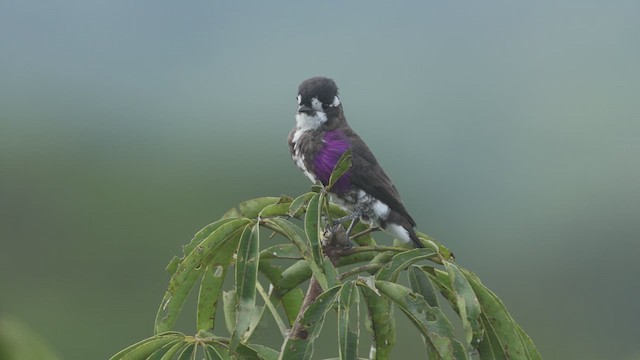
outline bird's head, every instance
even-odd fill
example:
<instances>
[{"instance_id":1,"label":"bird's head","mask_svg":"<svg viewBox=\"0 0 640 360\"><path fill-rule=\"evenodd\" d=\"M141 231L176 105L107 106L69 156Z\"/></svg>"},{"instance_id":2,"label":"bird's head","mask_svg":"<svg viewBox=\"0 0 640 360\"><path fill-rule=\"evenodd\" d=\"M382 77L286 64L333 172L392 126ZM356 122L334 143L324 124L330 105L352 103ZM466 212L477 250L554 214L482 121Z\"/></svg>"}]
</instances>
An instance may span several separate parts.
<instances>
[{"instance_id":1,"label":"bird's head","mask_svg":"<svg viewBox=\"0 0 640 360\"><path fill-rule=\"evenodd\" d=\"M332 115L337 114L341 104L338 94L338 89L336 83L331 79L324 77L314 77L304 81L299 85L297 98L298 108L296 116L296 120L299 128L315 129L325 123Z\"/></svg>"}]
</instances>

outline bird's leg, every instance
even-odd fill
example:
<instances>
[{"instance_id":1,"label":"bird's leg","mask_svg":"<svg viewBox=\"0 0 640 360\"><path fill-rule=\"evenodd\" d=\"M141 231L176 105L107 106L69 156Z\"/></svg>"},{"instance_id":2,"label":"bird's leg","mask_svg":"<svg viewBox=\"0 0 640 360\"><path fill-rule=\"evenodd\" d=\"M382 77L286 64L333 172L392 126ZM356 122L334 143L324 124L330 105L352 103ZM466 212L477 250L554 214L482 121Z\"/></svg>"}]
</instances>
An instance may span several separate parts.
<instances>
[{"instance_id":1,"label":"bird's leg","mask_svg":"<svg viewBox=\"0 0 640 360\"><path fill-rule=\"evenodd\" d=\"M357 219L362 215L362 211L358 210L360 209L356 209L351 213L343 217L333 220L333 226L343 223L347 221L353 221L351 226L348 228L351 229L356 219Z\"/></svg>"},{"instance_id":2,"label":"bird's leg","mask_svg":"<svg viewBox=\"0 0 640 360\"><path fill-rule=\"evenodd\" d=\"M350 234L354 227L356 223L362 214L362 211L356 208L353 212L346 216L333 220L333 228L335 229L341 227L342 223L347 221L351 221L345 233L345 239L348 241L350 238ZM351 248L352 244L349 242L347 247Z\"/></svg>"},{"instance_id":3,"label":"bird's leg","mask_svg":"<svg viewBox=\"0 0 640 360\"><path fill-rule=\"evenodd\" d=\"M346 231L346 236L349 237L350 237L351 232L354 226L358 219L359 218L354 218L351 222L349 226Z\"/></svg>"}]
</instances>

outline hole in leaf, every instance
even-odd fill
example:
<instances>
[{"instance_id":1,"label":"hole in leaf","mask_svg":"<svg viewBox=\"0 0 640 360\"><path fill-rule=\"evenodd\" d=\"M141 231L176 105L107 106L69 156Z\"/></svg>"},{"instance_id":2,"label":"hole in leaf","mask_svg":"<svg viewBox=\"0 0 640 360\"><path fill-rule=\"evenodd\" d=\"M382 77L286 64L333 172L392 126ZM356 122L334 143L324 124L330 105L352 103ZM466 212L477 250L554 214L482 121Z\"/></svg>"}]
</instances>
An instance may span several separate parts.
<instances>
[{"instance_id":1,"label":"hole in leaf","mask_svg":"<svg viewBox=\"0 0 640 360\"><path fill-rule=\"evenodd\" d=\"M224 270L222 266L220 265L219 265L215 267L214 276L216 277L220 277L222 274Z\"/></svg>"}]
</instances>

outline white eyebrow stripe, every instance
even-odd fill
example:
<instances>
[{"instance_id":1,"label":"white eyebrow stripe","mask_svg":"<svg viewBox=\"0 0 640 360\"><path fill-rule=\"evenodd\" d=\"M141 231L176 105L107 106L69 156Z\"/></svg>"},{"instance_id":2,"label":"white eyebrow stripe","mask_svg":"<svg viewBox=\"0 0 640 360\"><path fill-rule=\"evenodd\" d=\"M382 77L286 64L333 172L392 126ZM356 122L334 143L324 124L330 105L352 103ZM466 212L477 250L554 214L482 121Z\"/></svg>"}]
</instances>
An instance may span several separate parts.
<instances>
[{"instance_id":1,"label":"white eyebrow stripe","mask_svg":"<svg viewBox=\"0 0 640 360\"><path fill-rule=\"evenodd\" d=\"M297 96L297 99L298 105L301 105L302 98L300 94Z\"/></svg>"},{"instance_id":2,"label":"white eyebrow stripe","mask_svg":"<svg viewBox=\"0 0 640 360\"><path fill-rule=\"evenodd\" d=\"M336 107L340 105L340 101L338 97L339 96L335 96L332 104L331 105L332 107Z\"/></svg>"}]
</instances>

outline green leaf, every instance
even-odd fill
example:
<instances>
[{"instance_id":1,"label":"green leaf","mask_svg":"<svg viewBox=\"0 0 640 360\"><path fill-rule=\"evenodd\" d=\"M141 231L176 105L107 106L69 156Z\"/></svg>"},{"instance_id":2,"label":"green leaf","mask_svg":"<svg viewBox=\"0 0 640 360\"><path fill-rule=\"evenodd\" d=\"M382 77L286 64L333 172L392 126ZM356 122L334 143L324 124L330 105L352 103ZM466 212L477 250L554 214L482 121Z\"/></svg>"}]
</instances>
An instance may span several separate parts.
<instances>
[{"instance_id":1,"label":"green leaf","mask_svg":"<svg viewBox=\"0 0 640 360\"><path fill-rule=\"evenodd\" d=\"M228 261L232 254L229 251L228 243L232 250L239 236L239 232L243 227L252 221L248 219L236 219L225 223L214 230L189 253L185 257L178 266L170 281L160 306L156 317L155 332L157 334L171 329L174 324L187 296L193 287L196 281L202 273L208 264Z\"/></svg>"},{"instance_id":2,"label":"green leaf","mask_svg":"<svg viewBox=\"0 0 640 360\"><path fill-rule=\"evenodd\" d=\"M219 356L221 360L231 360L232 358L226 345L222 344L218 342L213 342L215 343L209 344L207 345L207 349L210 354Z\"/></svg>"},{"instance_id":3,"label":"green leaf","mask_svg":"<svg viewBox=\"0 0 640 360\"><path fill-rule=\"evenodd\" d=\"M315 301L305 311L301 320L301 324L308 335L305 339L297 339L287 338L283 344L279 360L299 360L310 359L313 353L313 344L319 334L323 324L326 313L330 310L336 300L338 292L342 286L336 286L326 291L317 297Z\"/></svg>"},{"instance_id":4,"label":"green leaf","mask_svg":"<svg viewBox=\"0 0 640 360\"><path fill-rule=\"evenodd\" d=\"M391 351L396 342L395 325L395 320L390 301L379 294L374 282L373 276L366 278L360 278L356 281L360 288L367 307L368 315L371 322L371 329L373 332L372 354L371 359L389 359Z\"/></svg>"},{"instance_id":5,"label":"green leaf","mask_svg":"<svg viewBox=\"0 0 640 360\"><path fill-rule=\"evenodd\" d=\"M290 207L290 202L277 202L279 203L272 204L267 206L259 212L259 217L282 216L288 216L289 211Z\"/></svg>"},{"instance_id":6,"label":"green leaf","mask_svg":"<svg viewBox=\"0 0 640 360\"><path fill-rule=\"evenodd\" d=\"M237 208L233 208L228 211L223 215L223 219L234 217L256 218L260 212L266 207L270 205L278 203L281 199L281 197L262 197L253 199L240 203Z\"/></svg>"},{"instance_id":7,"label":"green leaf","mask_svg":"<svg viewBox=\"0 0 640 360\"><path fill-rule=\"evenodd\" d=\"M391 281L395 282L400 272L404 270L415 262L431 257L436 253L431 249L421 248L419 249L414 249L396 254L392 258L390 263L379 270L376 276L376 279L381 280Z\"/></svg>"},{"instance_id":8,"label":"green leaf","mask_svg":"<svg viewBox=\"0 0 640 360\"><path fill-rule=\"evenodd\" d=\"M307 260L299 260L281 272L281 276L274 284L277 290L284 293L298 286L311 277L312 271Z\"/></svg>"},{"instance_id":9,"label":"green leaf","mask_svg":"<svg viewBox=\"0 0 640 360\"><path fill-rule=\"evenodd\" d=\"M216 312L216 308L219 298L221 292L221 288L228 268L229 262L225 264L209 264L205 270L201 281L199 295L197 305L197 330L208 330L213 329Z\"/></svg>"},{"instance_id":10,"label":"green leaf","mask_svg":"<svg viewBox=\"0 0 640 360\"><path fill-rule=\"evenodd\" d=\"M435 349L438 355L444 359L468 359L467 353L461 343L456 340L450 322L439 308L429 306L421 295L411 292L408 288L391 282L378 280L375 283L378 290L399 307L422 334L427 342Z\"/></svg>"},{"instance_id":11,"label":"green leaf","mask_svg":"<svg viewBox=\"0 0 640 360\"><path fill-rule=\"evenodd\" d=\"M238 308L236 316L236 324L230 340L230 350L233 352L250 328L251 317L255 310L256 292L256 285L258 273L259 255L259 224L256 223L251 229L245 228L239 243L236 264L236 284L238 299Z\"/></svg>"},{"instance_id":12,"label":"green leaf","mask_svg":"<svg viewBox=\"0 0 640 360\"><path fill-rule=\"evenodd\" d=\"M479 301L482 312L482 322L485 329L494 354L499 354L503 353L506 357L511 358L541 359L540 355L528 336L526 338L521 336L521 329L513 319L500 299L491 291L482 284L476 275L465 269L459 268L469 282ZM486 349L487 343L481 344L479 350Z\"/></svg>"},{"instance_id":13,"label":"green leaf","mask_svg":"<svg viewBox=\"0 0 640 360\"><path fill-rule=\"evenodd\" d=\"M353 150L349 149L343 153L336 164L330 176L329 182L326 188L328 192L338 180L348 171L351 166L352 158L352 151Z\"/></svg>"},{"instance_id":14,"label":"green leaf","mask_svg":"<svg viewBox=\"0 0 640 360\"><path fill-rule=\"evenodd\" d=\"M249 349L250 348L256 352L260 359L269 360L277 360L279 355L279 351L270 348L262 345L254 344L248 344L246 345Z\"/></svg>"},{"instance_id":15,"label":"green leaf","mask_svg":"<svg viewBox=\"0 0 640 360\"><path fill-rule=\"evenodd\" d=\"M315 261L310 251L302 237L300 228L289 221L281 218L272 218L264 220L264 222L279 230L279 232L293 242L298 248L309 267L321 286L323 290L327 290L327 280L323 272Z\"/></svg>"},{"instance_id":16,"label":"green leaf","mask_svg":"<svg viewBox=\"0 0 640 360\"><path fill-rule=\"evenodd\" d=\"M234 332L237 315L237 310L238 300L235 288L234 290L226 291L223 292L223 305L225 320L225 325L230 335Z\"/></svg>"},{"instance_id":17,"label":"green leaf","mask_svg":"<svg viewBox=\"0 0 640 360\"><path fill-rule=\"evenodd\" d=\"M302 258L299 249L293 244L278 244L269 247L265 249L260 252L260 261L277 258L278 259L293 259L298 260Z\"/></svg>"},{"instance_id":18,"label":"green leaf","mask_svg":"<svg viewBox=\"0 0 640 360\"><path fill-rule=\"evenodd\" d=\"M427 245L427 247L435 250L441 255L443 259L448 260L454 260L455 258L451 250L444 246L444 245L425 233L420 232L416 232L419 237L423 240L423 244Z\"/></svg>"},{"instance_id":19,"label":"green leaf","mask_svg":"<svg viewBox=\"0 0 640 360\"><path fill-rule=\"evenodd\" d=\"M177 269L180 264L188 254L192 252L203 240L210 236L212 232L213 232L219 228L223 225L238 219L231 218L227 219L222 219L215 222L206 226L196 233L189 243L182 246L183 254L183 258L174 257L167 266L167 271L172 275L174 275Z\"/></svg>"},{"instance_id":20,"label":"green leaf","mask_svg":"<svg viewBox=\"0 0 640 360\"><path fill-rule=\"evenodd\" d=\"M176 339L168 343L154 352L145 359L148 360L161 360L166 358L167 354L171 352L176 347L176 351L186 344L183 340ZM173 354L167 356L173 356L174 352Z\"/></svg>"},{"instance_id":21,"label":"green leaf","mask_svg":"<svg viewBox=\"0 0 640 360\"><path fill-rule=\"evenodd\" d=\"M479 318L481 310L477 297L468 281L455 264L445 261L444 264L449 274L450 282L456 297L457 308L462 322L466 343L470 349L475 348L482 339L483 335L483 329Z\"/></svg>"},{"instance_id":22,"label":"green leaf","mask_svg":"<svg viewBox=\"0 0 640 360\"><path fill-rule=\"evenodd\" d=\"M300 215L304 206L316 193L314 192L309 192L297 197L290 205L288 213L288 215L292 217L296 217Z\"/></svg>"},{"instance_id":23,"label":"green leaf","mask_svg":"<svg viewBox=\"0 0 640 360\"><path fill-rule=\"evenodd\" d=\"M300 310L304 298L304 294L301 289L296 287L282 296L281 303L284 309L288 321L290 326L293 324Z\"/></svg>"},{"instance_id":24,"label":"green leaf","mask_svg":"<svg viewBox=\"0 0 640 360\"><path fill-rule=\"evenodd\" d=\"M194 360L195 358L196 344L192 343L185 347L183 351L178 355L177 360Z\"/></svg>"},{"instance_id":25,"label":"green leaf","mask_svg":"<svg viewBox=\"0 0 640 360\"><path fill-rule=\"evenodd\" d=\"M258 352L250 347L249 347L244 344L239 344L238 348L237 348L235 353L233 355L234 359L245 360L259 360L263 359L258 353Z\"/></svg>"},{"instance_id":26,"label":"green leaf","mask_svg":"<svg viewBox=\"0 0 640 360\"><path fill-rule=\"evenodd\" d=\"M516 327L519 335L523 342L526 350L530 359L535 360L542 360L541 354L538 351L532 340L529 335L525 333L523 329L514 321Z\"/></svg>"},{"instance_id":27,"label":"green leaf","mask_svg":"<svg viewBox=\"0 0 640 360\"><path fill-rule=\"evenodd\" d=\"M336 286L341 284L339 278L339 274L337 270L333 265L331 261L328 257L324 257L323 261L323 265L325 272L325 276L327 281L328 287L331 287Z\"/></svg>"},{"instance_id":28,"label":"green leaf","mask_svg":"<svg viewBox=\"0 0 640 360\"><path fill-rule=\"evenodd\" d=\"M183 341L174 345L165 353L161 359L162 360L170 360L174 358L174 356L180 352L186 347L190 345L190 343Z\"/></svg>"},{"instance_id":29,"label":"green leaf","mask_svg":"<svg viewBox=\"0 0 640 360\"><path fill-rule=\"evenodd\" d=\"M207 344L205 348L208 359L215 360L223 360L230 359L230 357L227 350L226 354L225 352L221 353L220 351L210 344Z\"/></svg>"},{"instance_id":30,"label":"green leaf","mask_svg":"<svg viewBox=\"0 0 640 360\"><path fill-rule=\"evenodd\" d=\"M266 292L259 282L256 283L258 292L261 296L265 303L266 308L268 308L274 319L283 337L285 336L288 330L274 304L274 302L278 299L277 295L272 293L270 297ZM260 321L262 317L262 312L256 321ZM252 326L252 331L256 327Z\"/></svg>"},{"instance_id":31,"label":"green leaf","mask_svg":"<svg viewBox=\"0 0 640 360\"><path fill-rule=\"evenodd\" d=\"M172 332L145 339L126 348L113 356L110 360L132 360L145 359L163 346L174 341L179 341L184 339L184 335Z\"/></svg>"},{"instance_id":32,"label":"green leaf","mask_svg":"<svg viewBox=\"0 0 640 360\"><path fill-rule=\"evenodd\" d=\"M311 250L313 258L319 268L323 268L323 255L320 241L321 237L319 226L321 213L322 201L323 196L321 192L311 198L307 207L307 211L305 215L304 224L305 231Z\"/></svg>"},{"instance_id":33,"label":"green leaf","mask_svg":"<svg viewBox=\"0 0 640 360\"><path fill-rule=\"evenodd\" d=\"M339 301L338 312L338 332L340 360L357 359L358 355L359 327L359 296L355 281L351 281L343 285L338 296ZM351 322L351 317L352 313L356 316L355 320ZM355 308L352 312L351 306L355 304Z\"/></svg>"},{"instance_id":34,"label":"green leaf","mask_svg":"<svg viewBox=\"0 0 640 360\"><path fill-rule=\"evenodd\" d=\"M439 307L439 303L435 289L426 272L421 267L415 266L411 266L409 269L409 280L413 291L423 296L423 297L428 304L433 307Z\"/></svg>"}]
</instances>

